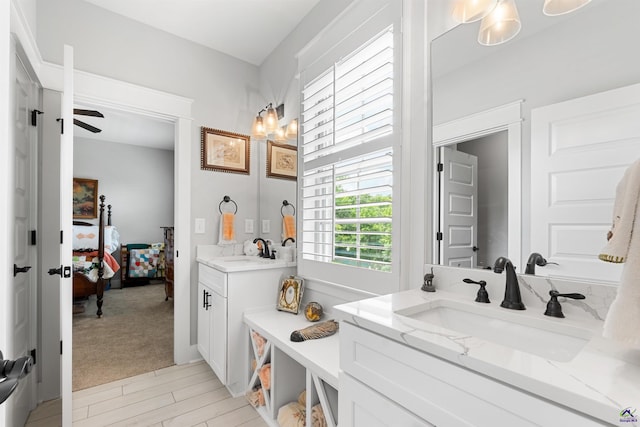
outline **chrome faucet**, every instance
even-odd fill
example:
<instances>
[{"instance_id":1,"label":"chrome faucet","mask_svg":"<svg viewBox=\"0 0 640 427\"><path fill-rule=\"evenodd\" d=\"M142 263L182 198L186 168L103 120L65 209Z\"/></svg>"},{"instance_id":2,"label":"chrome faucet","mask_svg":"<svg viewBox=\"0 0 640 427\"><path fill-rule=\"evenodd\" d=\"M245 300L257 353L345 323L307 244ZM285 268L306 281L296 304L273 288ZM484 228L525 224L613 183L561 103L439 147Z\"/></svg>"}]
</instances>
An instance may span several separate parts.
<instances>
[{"instance_id":1,"label":"chrome faucet","mask_svg":"<svg viewBox=\"0 0 640 427\"><path fill-rule=\"evenodd\" d=\"M263 250L262 255L260 255L264 258L270 258L271 256L267 242L262 238L255 238L253 242L254 244L258 242L258 241L262 242Z\"/></svg>"},{"instance_id":2,"label":"chrome faucet","mask_svg":"<svg viewBox=\"0 0 640 427\"><path fill-rule=\"evenodd\" d=\"M503 270L506 270L505 296L500 306L508 309L521 310L525 310L525 306L522 302L521 297L518 280L512 263L507 257L500 257L495 261L494 268L494 273L502 273Z\"/></svg>"},{"instance_id":3,"label":"chrome faucet","mask_svg":"<svg viewBox=\"0 0 640 427\"><path fill-rule=\"evenodd\" d=\"M535 265L543 267L549 264L553 264L558 265L557 263L553 262L548 262L541 254L534 252L529 257L526 265L525 274L535 275Z\"/></svg>"}]
</instances>

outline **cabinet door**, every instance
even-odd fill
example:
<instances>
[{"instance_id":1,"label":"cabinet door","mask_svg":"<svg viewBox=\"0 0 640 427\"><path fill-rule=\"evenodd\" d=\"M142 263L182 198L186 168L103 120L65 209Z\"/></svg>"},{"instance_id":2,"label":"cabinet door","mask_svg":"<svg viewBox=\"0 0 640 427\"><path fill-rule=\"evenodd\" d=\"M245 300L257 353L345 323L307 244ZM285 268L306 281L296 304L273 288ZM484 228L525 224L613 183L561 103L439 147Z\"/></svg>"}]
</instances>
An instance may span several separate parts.
<instances>
[{"instance_id":1,"label":"cabinet door","mask_svg":"<svg viewBox=\"0 0 640 427\"><path fill-rule=\"evenodd\" d=\"M227 378L227 351L228 347L227 342L227 299L212 291L210 299L211 303L211 312L210 337L211 341L210 348L210 365L222 383L226 385L228 383Z\"/></svg>"},{"instance_id":2,"label":"cabinet door","mask_svg":"<svg viewBox=\"0 0 640 427\"><path fill-rule=\"evenodd\" d=\"M197 347L200 353L206 362L209 363L210 355L210 327L211 323L210 318L211 307L210 306L212 298L211 296L213 293L205 286L201 282L198 285L198 313L197 336Z\"/></svg>"},{"instance_id":3,"label":"cabinet door","mask_svg":"<svg viewBox=\"0 0 640 427\"><path fill-rule=\"evenodd\" d=\"M419 418L412 413L359 382L348 375L344 374L340 376L339 408L339 426L366 427L393 427L397 426L412 427L433 427L433 425Z\"/></svg>"}]
</instances>

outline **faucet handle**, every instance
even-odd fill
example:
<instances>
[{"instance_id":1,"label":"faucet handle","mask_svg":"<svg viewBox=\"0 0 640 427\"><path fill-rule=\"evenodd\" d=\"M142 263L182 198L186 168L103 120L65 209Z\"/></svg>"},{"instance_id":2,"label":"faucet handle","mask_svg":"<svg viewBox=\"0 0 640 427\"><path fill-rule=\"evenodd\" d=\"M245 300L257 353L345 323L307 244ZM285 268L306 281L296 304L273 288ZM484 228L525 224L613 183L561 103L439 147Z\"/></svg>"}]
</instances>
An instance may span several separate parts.
<instances>
[{"instance_id":1,"label":"faucet handle","mask_svg":"<svg viewBox=\"0 0 640 427\"><path fill-rule=\"evenodd\" d=\"M561 305L557 299L557 297L562 297L574 299L585 299L585 295L578 293L568 293L562 294L555 290L550 290L549 294L551 298L547 304L546 310L544 314L548 316L563 318L565 317L562 311Z\"/></svg>"},{"instance_id":2,"label":"faucet handle","mask_svg":"<svg viewBox=\"0 0 640 427\"><path fill-rule=\"evenodd\" d=\"M490 303L488 292L486 290L486 281L483 280L479 281L475 281L471 279L467 278L466 277L463 281L463 282L471 284L478 284L480 287L477 293L476 299L475 300L476 302L485 303Z\"/></svg>"}]
</instances>

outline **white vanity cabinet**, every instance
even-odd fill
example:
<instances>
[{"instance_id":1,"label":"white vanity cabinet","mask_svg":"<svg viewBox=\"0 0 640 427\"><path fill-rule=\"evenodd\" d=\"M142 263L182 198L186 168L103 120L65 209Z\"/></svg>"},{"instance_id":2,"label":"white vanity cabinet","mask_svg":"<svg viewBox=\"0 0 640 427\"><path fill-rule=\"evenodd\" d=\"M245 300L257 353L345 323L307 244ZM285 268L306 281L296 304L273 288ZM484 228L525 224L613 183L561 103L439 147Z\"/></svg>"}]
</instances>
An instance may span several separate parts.
<instances>
[{"instance_id":1,"label":"white vanity cabinet","mask_svg":"<svg viewBox=\"0 0 640 427\"><path fill-rule=\"evenodd\" d=\"M484 426L599 426L603 424L591 418L525 392L396 341L343 321L340 326L340 364L343 374L340 378L340 415L339 424L357 427L406 425L411 426Z\"/></svg>"},{"instance_id":2,"label":"white vanity cabinet","mask_svg":"<svg viewBox=\"0 0 640 427\"><path fill-rule=\"evenodd\" d=\"M247 309L270 306L275 307L279 282L282 274L294 274L296 269L289 267L254 269L243 271L224 272L203 263L198 263L198 319L197 346L200 353L233 396L244 394L248 380L247 360L249 352L248 333L243 321L243 314Z\"/></svg>"}]
</instances>

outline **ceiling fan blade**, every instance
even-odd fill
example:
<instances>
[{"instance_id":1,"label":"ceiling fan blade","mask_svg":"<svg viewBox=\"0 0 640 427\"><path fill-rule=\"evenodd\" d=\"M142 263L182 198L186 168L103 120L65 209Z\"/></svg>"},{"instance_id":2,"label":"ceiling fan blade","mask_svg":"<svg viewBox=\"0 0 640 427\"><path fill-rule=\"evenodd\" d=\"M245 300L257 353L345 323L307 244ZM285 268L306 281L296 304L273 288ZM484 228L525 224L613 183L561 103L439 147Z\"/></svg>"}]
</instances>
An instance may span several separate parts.
<instances>
[{"instance_id":1,"label":"ceiling fan blade","mask_svg":"<svg viewBox=\"0 0 640 427\"><path fill-rule=\"evenodd\" d=\"M76 119L73 119L74 124L89 131L94 133L98 133L102 131L98 128L83 122Z\"/></svg>"},{"instance_id":2,"label":"ceiling fan blade","mask_svg":"<svg viewBox=\"0 0 640 427\"><path fill-rule=\"evenodd\" d=\"M94 110L78 109L74 109L74 114L89 116L98 117L104 118L104 115L98 111Z\"/></svg>"}]
</instances>

